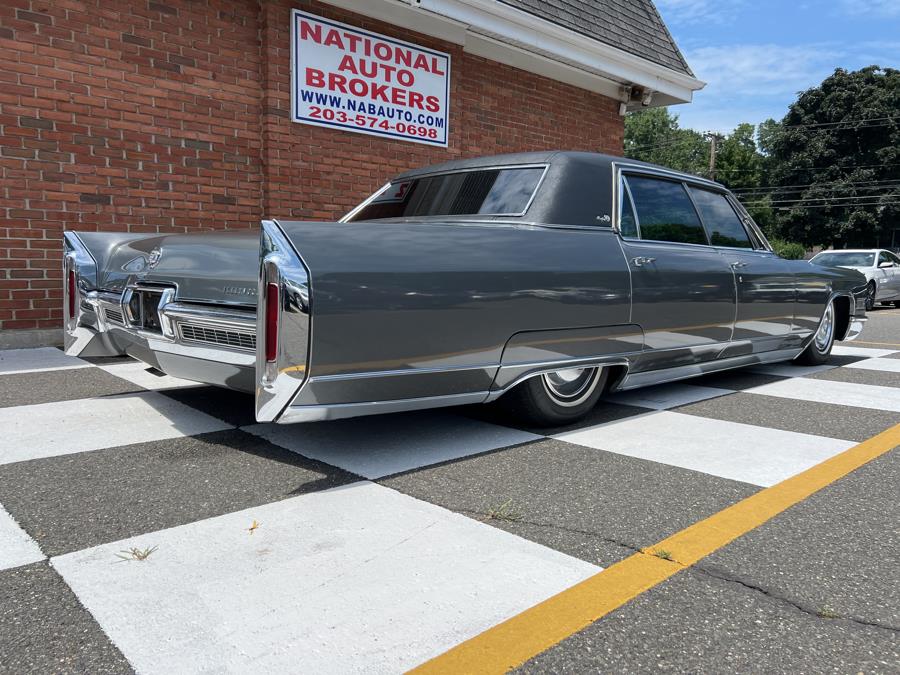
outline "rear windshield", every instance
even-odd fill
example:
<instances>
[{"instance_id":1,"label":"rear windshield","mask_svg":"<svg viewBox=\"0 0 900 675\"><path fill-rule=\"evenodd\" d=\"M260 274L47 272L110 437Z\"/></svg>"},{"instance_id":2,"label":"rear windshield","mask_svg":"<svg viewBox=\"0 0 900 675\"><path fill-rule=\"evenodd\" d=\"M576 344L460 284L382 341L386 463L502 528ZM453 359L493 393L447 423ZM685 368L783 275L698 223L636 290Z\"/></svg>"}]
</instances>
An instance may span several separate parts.
<instances>
[{"instance_id":1,"label":"rear windshield","mask_svg":"<svg viewBox=\"0 0 900 675\"><path fill-rule=\"evenodd\" d=\"M873 266L875 258L874 252L870 253L866 252L849 252L845 253L825 253L815 256L812 261L820 265L829 266L868 267Z\"/></svg>"},{"instance_id":2,"label":"rear windshield","mask_svg":"<svg viewBox=\"0 0 900 675\"><path fill-rule=\"evenodd\" d=\"M378 219L454 215L522 215L527 209L544 172L544 167L476 170L433 175L392 183L356 214L349 218L347 222Z\"/></svg>"}]
</instances>

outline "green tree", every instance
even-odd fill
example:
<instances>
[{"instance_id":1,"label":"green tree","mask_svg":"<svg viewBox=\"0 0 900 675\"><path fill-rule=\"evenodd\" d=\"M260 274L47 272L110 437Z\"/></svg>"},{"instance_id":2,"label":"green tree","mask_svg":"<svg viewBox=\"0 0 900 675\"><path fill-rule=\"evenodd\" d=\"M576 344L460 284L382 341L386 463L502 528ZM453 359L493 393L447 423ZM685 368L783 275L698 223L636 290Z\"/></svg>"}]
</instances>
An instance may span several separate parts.
<instances>
[{"instance_id":1,"label":"green tree","mask_svg":"<svg viewBox=\"0 0 900 675\"><path fill-rule=\"evenodd\" d=\"M765 157L757 150L757 130L752 124L742 123L737 126L732 133L726 136L718 143L717 156L716 179L740 196L749 213L760 226L768 232L773 230L775 218L765 190Z\"/></svg>"},{"instance_id":2,"label":"green tree","mask_svg":"<svg viewBox=\"0 0 900 675\"><path fill-rule=\"evenodd\" d=\"M654 163L674 169L699 175L705 175L708 170L709 146L703 135L693 130L680 128L677 115L670 114L666 108L649 108L628 114L625 120L625 141L624 146L625 156L639 160Z\"/></svg>"},{"instance_id":3,"label":"green tree","mask_svg":"<svg viewBox=\"0 0 900 675\"><path fill-rule=\"evenodd\" d=\"M628 114L625 121L625 156L657 164L709 178L710 142L706 136L696 131L679 127L678 116L670 113L664 108L650 108ZM755 127L748 123L743 123L717 143L717 158L716 179L737 192L745 202L748 212L766 231L774 233L775 218L766 191L759 189L765 185L766 158L757 148Z\"/></svg>"},{"instance_id":4,"label":"green tree","mask_svg":"<svg viewBox=\"0 0 900 675\"><path fill-rule=\"evenodd\" d=\"M818 86L801 93L780 124L765 123L760 132L760 143L768 153L771 204L776 209L778 231L784 237L811 245L831 245L837 247L865 247L900 244L900 71L873 65L857 71L838 69Z\"/></svg>"}]
</instances>

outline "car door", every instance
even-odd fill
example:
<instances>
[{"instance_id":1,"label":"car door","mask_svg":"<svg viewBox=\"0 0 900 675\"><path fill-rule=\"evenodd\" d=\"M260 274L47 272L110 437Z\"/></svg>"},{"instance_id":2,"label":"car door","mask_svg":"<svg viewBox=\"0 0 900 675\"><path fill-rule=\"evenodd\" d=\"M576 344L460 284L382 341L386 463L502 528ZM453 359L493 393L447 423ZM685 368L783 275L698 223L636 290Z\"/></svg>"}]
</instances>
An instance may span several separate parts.
<instances>
[{"instance_id":1,"label":"car door","mask_svg":"<svg viewBox=\"0 0 900 675\"><path fill-rule=\"evenodd\" d=\"M649 355L641 365L642 369L690 364L716 357L731 337L735 308L734 274L725 259L709 244L703 227L685 186L680 180L650 174L629 172L621 177L619 185L620 204L619 227L622 247L631 271L632 291L632 323L640 325L645 333L645 350L658 350L658 358Z\"/></svg>"},{"instance_id":2,"label":"car door","mask_svg":"<svg viewBox=\"0 0 900 675\"><path fill-rule=\"evenodd\" d=\"M877 297L878 300L891 300L900 294L900 267L897 267L895 256L887 251L879 251L876 264L876 280L878 288Z\"/></svg>"},{"instance_id":3,"label":"car door","mask_svg":"<svg viewBox=\"0 0 900 675\"><path fill-rule=\"evenodd\" d=\"M895 265L889 270L892 274L893 287L895 295L894 296L895 299L900 298L900 257L887 250L886 254L888 258Z\"/></svg>"},{"instance_id":4,"label":"car door","mask_svg":"<svg viewBox=\"0 0 900 675\"><path fill-rule=\"evenodd\" d=\"M778 348L790 334L796 309L796 280L790 264L765 248L761 241L747 226L725 193L691 185L689 190L711 242L733 271L737 298L737 306L732 341L752 341L754 352Z\"/></svg>"}]
</instances>

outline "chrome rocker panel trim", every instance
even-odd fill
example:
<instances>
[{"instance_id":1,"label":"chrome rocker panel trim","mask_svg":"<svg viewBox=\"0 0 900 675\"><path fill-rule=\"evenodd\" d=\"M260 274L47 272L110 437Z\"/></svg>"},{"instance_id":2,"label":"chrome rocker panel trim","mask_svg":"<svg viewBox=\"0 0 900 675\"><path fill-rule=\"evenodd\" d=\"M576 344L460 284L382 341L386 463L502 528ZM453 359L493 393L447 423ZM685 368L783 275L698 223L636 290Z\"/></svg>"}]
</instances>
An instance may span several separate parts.
<instances>
[{"instance_id":1,"label":"chrome rocker panel trim","mask_svg":"<svg viewBox=\"0 0 900 675\"><path fill-rule=\"evenodd\" d=\"M409 399L350 403L346 404L294 406L288 407L276 422L280 424L333 420L376 414L404 412L425 409L483 403L489 392L475 392L471 393Z\"/></svg>"}]
</instances>

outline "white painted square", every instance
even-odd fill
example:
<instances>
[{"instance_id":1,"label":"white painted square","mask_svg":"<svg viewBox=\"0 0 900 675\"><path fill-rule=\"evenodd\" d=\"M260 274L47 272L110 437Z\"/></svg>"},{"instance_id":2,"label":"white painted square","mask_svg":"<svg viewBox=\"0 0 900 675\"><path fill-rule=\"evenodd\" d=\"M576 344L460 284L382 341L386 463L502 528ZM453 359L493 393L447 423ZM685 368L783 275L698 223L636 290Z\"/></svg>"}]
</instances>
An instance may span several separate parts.
<instances>
[{"instance_id":1,"label":"white painted square","mask_svg":"<svg viewBox=\"0 0 900 675\"><path fill-rule=\"evenodd\" d=\"M160 390L189 387L204 386L200 383L165 375L158 375L150 372L150 366L139 361L129 360L121 363L109 364L98 366L103 370L115 376L126 380L136 385L149 390Z\"/></svg>"},{"instance_id":2,"label":"white painted square","mask_svg":"<svg viewBox=\"0 0 900 675\"><path fill-rule=\"evenodd\" d=\"M75 453L142 442L192 435L232 428L227 424L155 392L143 392L136 394L65 401L0 409L0 465L14 462Z\"/></svg>"},{"instance_id":3,"label":"white painted square","mask_svg":"<svg viewBox=\"0 0 900 675\"><path fill-rule=\"evenodd\" d=\"M802 471L854 445L852 442L713 419L667 411L661 411L554 436L564 441L701 472L712 475L762 486L770 486Z\"/></svg>"},{"instance_id":4,"label":"white painted square","mask_svg":"<svg viewBox=\"0 0 900 675\"><path fill-rule=\"evenodd\" d=\"M870 358L876 358L885 356L896 353L898 350L866 348L852 346L840 344L835 344L832 350L832 354L840 356L858 356Z\"/></svg>"},{"instance_id":5,"label":"white painted square","mask_svg":"<svg viewBox=\"0 0 900 675\"><path fill-rule=\"evenodd\" d=\"M887 387L818 379L794 378L764 385L745 390L745 393L759 394L784 398L895 412L900 412L900 388Z\"/></svg>"},{"instance_id":6,"label":"white painted square","mask_svg":"<svg viewBox=\"0 0 900 675\"><path fill-rule=\"evenodd\" d=\"M62 350L51 347L43 347L41 348L0 350L0 374L16 374L54 370L91 367L91 364L75 357L67 356Z\"/></svg>"},{"instance_id":7,"label":"white painted square","mask_svg":"<svg viewBox=\"0 0 900 675\"><path fill-rule=\"evenodd\" d=\"M845 367L858 369L878 371L900 373L900 359L884 358L871 358L845 365ZM900 379L897 383L900 384Z\"/></svg>"},{"instance_id":8,"label":"white painted square","mask_svg":"<svg viewBox=\"0 0 900 675\"><path fill-rule=\"evenodd\" d=\"M292 425L259 424L242 428L280 446L309 458L319 460L367 478L374 479L441 462L464 457L508 446L545 438L538 435L439 411L375 416L329 422Z\"/></svg>"},{"instance_id":9,"label":"white painted square","mask_svg":"<svg viewBox=\"0 0 900 675\"><path fill-rule=\"evenodd\" d=\"M604 401L625 405L636 406L658 410L667 409L729 394L734 393L732 390L688 384L664 384L656 386L647 387L615 394L606 397Z\"/></svg>"},{"instance_id":10,"label":"white painted square","mask_svg":"<svg viewBox=\"0 0 900 675\"><path fill-rule=\"evenodd\" d=\"M138 672L167 674L193 672L242 673L398 673L422 663L486 629L599 572L600 568L479 522L367 481L293 498L53 558L53 565ZM115 554L123 549L159 547L147 560L116 563ZM251 535L248 529L255 519L260 525Z\"/></svg>"},{"instance_id":11,"label":"white painted square","mask_svg":"<svg viewBox=\"0 0 900 675\"><path fill-rule=\"evenodd\" d=\"M7 569L40 561L45 558L37 543L25 532L4 508L0 504L0 570Z\"/></svg>"},{"instance_id":12,"label":"white painted square","mask_svg":"<svg viewBox=\"0 0 900 675\"><path fill-rule=\"evenodd\" d=\"M788 362L765 365L754 366L747 369L756 373L771 375L782 377L803 377L835 369L839 366L826 364L814 366L803 366Z\"/></svg>"}]
</instances>

